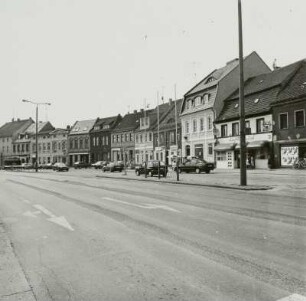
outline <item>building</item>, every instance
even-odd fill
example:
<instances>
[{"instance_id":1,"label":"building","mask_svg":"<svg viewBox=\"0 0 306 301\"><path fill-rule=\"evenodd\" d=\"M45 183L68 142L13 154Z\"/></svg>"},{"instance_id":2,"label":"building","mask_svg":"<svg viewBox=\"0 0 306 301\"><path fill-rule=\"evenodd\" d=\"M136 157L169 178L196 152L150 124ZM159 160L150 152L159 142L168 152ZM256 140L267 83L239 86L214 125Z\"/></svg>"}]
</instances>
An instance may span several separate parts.
<instances>
[{"instance_id":1,"label":"building","mask_svg":"<svg viewBox=\"0 0 306 301\"><path fill-rule=\"evenodd\" d=\"M286 67L277 69L250 79L245 82L244 92L245 114L246 133L247 155L247 167L256 168L268 168L269 160L274 157L273 140L273 124L276 122L272 116L272 103L276 102L282 93L287 90L288 81L292 78L299 64L295 63ZM240 163L240 122L239 118L240 114L239 105L239 89L231 97L224 102L224 106L215 123L216 129L216 139L215 152L217 168L238 168Z\"/></svg>"},{"instance_id":2,"label":"building","mask_svg":"<svg viewBox=\"0 0 306 301\"><path fill-rule=\"evenodd\" d=\"M15 140L13 144L13 152L14 156L18 156L21 160L21 162L30 163L34 164L36 161L36 123L32 123L24 132L19 134L18 139ZM38 136L38 158L39 156L38 164L49 163L51 162L51 153L50 155L51 146L49 134L54 128L50 122L38 122L38 128L37 132Z\"/></svg>"},{"instance_id":3,"label":"building","mask_svg":"<svg viewBox=\"0 0 306 301\"><path fill-rule=\"evenodd\" d=\"M159 124L153 127L154 135L153 144L155 156L156 159L160 159L162 161L167 165L173 165L176 161L178 157L181 157L181 124L179 116L180 111L182 103L182 99L173 101L169 99L169 107L168 109L159 120Z\"/></svg>"},{"instance_id":4,"label":"building","mask_svg":"<svg viewBox=\"0 0 306 301\"><path fill-rule=\"evenodd\" d=\"M54 163L58 162L67 163L68 161L68 136L70 128L69 125L66 129L58 128L55 129L49 133L51 141L51 162Z\"/></svg>"},{"instance_id":5,"label":"building","mask_svg":"<svg viewBox=\"0 0 306 301\"><path fill-rule=\"evenodd\" d=\"M117 126L122 119L120 114L112 117L102 118L98 118L93 128L90 132L90 138L91 160L92 162L101 161L111 161L111 133L113 129Z\"/></svg>"},{"instance_id":6,"label":"building","mask_svg":"<svg viewBox=\"0 0 306 301\"><path fill-rule=\"evenodd\" d=\"M139 127L140 119L143 115L143 112L137 112L137 110L133 110L135 112L126 114L119 123L112 131L111 148L111 160L116 162L117 161L125 161L129 165L135 164L135 130Z\"/></svg>"},{"instance_id":7,"label":"building","mask_svg":"<svg viewBox=\"0 0 306 301\"><path fill-rule=\"evenodd\" d=\"M288 79L288 85L282 89L277 98L272 104L272 108L274 129L273 145L274 149L274 158L273 162L275 167L291 167L294 162L299 158L306 158L306 127L305 122L306 100L306 60L303 60L292 65L294 71Z\"/></svg>"},{"instance_id":8,"label":"building","mask_svg":"<svg viewBox=\"0 0 306 301\"><path fill-rule=\"evenodd\" d=\"M215 141L214 132L214 121L221 111L223 107L224 100L230 96L239 86L239 60L235 59L230 61L223 67L215 70L209 74L200 82L184 95L184 98L180 113L182 130L182 153L183 157L197 157L210 162L214 162L214 145ZM253 52L244 59L244 74L246 79L270 71L270 69L258 55L256 52Z\"/></svg>"},{"instance_id":9,"label":"building","mask_svg":"<svg viewBox=\"0 0 306 301\"><path fill-rule=\"evenodd\" d=\"M68 135L68 145L69 161L69 165L72 166L76 162L92 163L91 157L90 142L90 132L93 128L98 119L92 119L88 120L76 121L72 127Z\"/></svg>"},{"instance_id":10,"label":"building","mask_svg":"<svg viewBox=\"0 0 306 301\"><path fill-rule=\"evenodd\" d=\"M15 141L19 136L21 134L34 122L30 117L29 119L19 120L21 119L14 120L13 118L11 122L9 122L5 123L0 129L0 166L4 165L5 161L12 159L13 159L14 155L15 155L13 151L13 144Z\"/></svg>"}]
</instances>

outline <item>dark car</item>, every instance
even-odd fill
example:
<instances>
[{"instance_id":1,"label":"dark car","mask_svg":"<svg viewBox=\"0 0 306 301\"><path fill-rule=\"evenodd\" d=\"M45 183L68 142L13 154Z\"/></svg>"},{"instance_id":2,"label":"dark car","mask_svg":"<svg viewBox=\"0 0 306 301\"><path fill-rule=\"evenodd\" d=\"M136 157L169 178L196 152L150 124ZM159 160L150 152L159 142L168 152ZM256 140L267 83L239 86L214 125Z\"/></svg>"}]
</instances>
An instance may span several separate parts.
<instances>
[{"instance_id":1,"label":"dark car","mask_svg":"<svg viewBox=\"0 0 306 301\"><path fill-rule=\"evenodd\" d=\"M101 168L107 164L107 162L105 161L98 161L94 163L92 165L90 165L96 169L103 169Z\"/></svg>"},{"instance_id":2,"label":"dark car","mask_svg":"<svg viewBox=\"0 0 306 301\"><path fill-rule=\"evenodd\" d=\"M24 169L33 169L34 167L35 166L31 163L22 163L21 168Z\"/></svg>"},{"instance_id":3,"label":"dark car","mask_svg":"<svg viewBox=\"0 0 306 301\"><path fill-rule=\"evenodd\" d=\"M58 162L59 163L55 163L53 166L53 170L56 171L69 171L69 168L66 164Z\"/></svg>"},{"instance_id":4,"label":"dark car","mask_svg":"<svg viewBox=\"0 0 306 301\"><path fill-rule=\"evenodd\" d=\"M119 161L117 162L111 162L106 165L102 167L102 170L103 172L108 171L112 172L117 171L122 172L123 168L124 170L124 166L123 162Z\"/></svg>"},{"instance_id":5,"label":"dark car","mask_svg":"<svg viewBox=\"0 0 306 301\"><path fill-rule=\"evenodd\" d=\"M73 165L73 166L75 169L88 168L91 166L89 163L83 162L77 161L79 162L75 162Z\"/></svg>"},{"instance_id":6,"label":"dark car","mask_svg":"<svg viewBox=\"0 0 306 301\"><path fill-rule=\"evenodd\" d=\"M53 168L53 164L51 163L47 163L45 164L39 165L39 168L42 169L52 169Z\"/></svg>"},{"instance_id":7,"label":"dark car","mask_svg":"<svg viewBox=\"0 0 306 301\"><path fill-rule=\"evenodd\" d=\"M194 159L187 160L184 162L179 164L178 168L179 172L184 172L188 173L191 172L202 173L200 172L211 173L209 172L215 168L215 167L214 163L210 163L204 160L194 158ZM177 166L173 169L176 171Z\"/></svg>"},{"instance_id":8,"label":"dark car","mask_svg":"<svg viewBox=\"0 0 306 301\"><path fill-rule=\"evenodd\" d=\"M152 177L155 175L158 175L158 172L161 176L166 177L167 175L167 166L165 166L164 162L161 162L157 160L150 160L150 161L142 163L141 165L136 167L135 170L136 175L146 174Z\"/></svg>"}]
</instances>

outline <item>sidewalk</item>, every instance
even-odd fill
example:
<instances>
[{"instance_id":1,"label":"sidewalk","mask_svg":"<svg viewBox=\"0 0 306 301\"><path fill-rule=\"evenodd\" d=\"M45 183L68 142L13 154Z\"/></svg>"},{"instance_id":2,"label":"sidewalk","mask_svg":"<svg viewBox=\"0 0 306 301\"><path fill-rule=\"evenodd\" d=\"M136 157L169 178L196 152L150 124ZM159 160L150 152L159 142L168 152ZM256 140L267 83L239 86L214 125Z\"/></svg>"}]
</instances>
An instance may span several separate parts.
<instances>
[{"instance_id":1,"label":"sidewalk","mask_svg":"<svg viewBox=\"0 0 306 301\"><path fill-rule=\"evenodd\" d=\"M35 301L36 299L23 271L21 266L14 252L13 247L8 237L3 224L0 219L0 301L15 301L19 300L24 301Z\"/></svg>"}]
</instances>

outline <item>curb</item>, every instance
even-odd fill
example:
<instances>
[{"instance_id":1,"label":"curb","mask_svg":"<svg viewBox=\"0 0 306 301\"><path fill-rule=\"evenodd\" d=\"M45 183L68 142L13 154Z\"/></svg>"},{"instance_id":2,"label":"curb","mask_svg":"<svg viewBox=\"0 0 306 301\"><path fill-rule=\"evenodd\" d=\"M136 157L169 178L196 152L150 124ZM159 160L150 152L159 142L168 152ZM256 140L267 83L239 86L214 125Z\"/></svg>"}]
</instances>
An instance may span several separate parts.
<instances>
[{"instance_id":1,"label":"curb","mask_svg":"<svg viewBox=\"0 0 306 301\"><path fill-rule=\"evenodd\" d=\"M231 185L211 184L196 183L192 183L180 181L168 181L170 180L159 181L148 178L147 179L143 178L133 178L121 176L123 177L111 176L97 175L94 177L99 178L104 178L120 180L120 179L134 181L147 182L145 181L153 182L170 184L177 185L185 185L203 187L209 187L223 189L231 189L236 190L251 191L270 190L274 188L270 186L249 186Z\"/></svg>"}]
</instances>

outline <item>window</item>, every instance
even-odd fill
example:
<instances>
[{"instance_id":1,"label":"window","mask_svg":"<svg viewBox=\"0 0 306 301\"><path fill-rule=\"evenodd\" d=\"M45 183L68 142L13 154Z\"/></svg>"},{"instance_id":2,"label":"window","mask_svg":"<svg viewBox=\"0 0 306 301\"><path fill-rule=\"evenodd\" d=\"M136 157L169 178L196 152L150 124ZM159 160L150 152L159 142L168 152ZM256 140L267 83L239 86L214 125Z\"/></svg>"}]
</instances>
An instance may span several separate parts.
<instances>
[{"instance_id":1,"label":"window","mask_svg":"<svg viewBox=\"0 0 306 301\"><path fill-rule=\"evenodd\" d=\"M208 155L212 155L213 153L213 145L214 144L210 143L208 145Z\"/></svg>"},{"instance_id":2,"label":"window","mask_svg":"<svg viewBox=\"0 0 306 301\"><path fill-rule=\"evenodd\" d=\"M83 147L83 139L80 139L79 143L80 147L81 150Z\"/></svg>"},{"instance_id":3,"label":"window","mask_svg":"<svg viewBox=\"0 0 306 301\"><path fill-rule=\"evenodd\" d=\"M197 132L197 120L193 120L193 132Z\"/></svg>"},{"instance_id":4,"label":"window","mask_svg":"<svg viewBox=\"0 0 306 301\"><path fill-rule=\"evenodd\" d=\"M175 143L175 132L170 132L170 143Z\"/></svg>"},{"instance_id":5,"label":"window","mask_svg":"<svg viewBox=\"0 0 306 301\"><path fill-rule=\"evenodd\" d=\"M209 116L207 121L208 125L208 130L211 130L212 128L212 118L213 117Z\"/></svg>"},{"instance_id":6,"label":"window","mask_svg":"<svg viewBox=\"0 0 306 301\"><path fill-rule=\"evenodd\" d=\"M189 110L190 106L190 100L187 100L186 103L186 109Z\"/></svg>"},{"instance_id":7,"label":"window","mask_svg":"<svg viewBox=\"0 0 306 301\"><path fill-rule=\"evenodd\" d=\"M108 145L108 136L105 136L105 144Z\"/></svg>"},{"instance_id":8,"label":"window","mask_svg":"<svg viewBox=\"0 0 306 301\"><path fill-rule=\"evenodd\" d=\"M130 141L133 141L133 137L131 132L130 135Z\"/></svg>"},{"instance_id":9,"label":"window","mask_svg":"<svg viewBox=\"0 0 306 301\"><path fill-rule=\"evenodd\" d=\"M279 128L282 129L287 129L288 127L288 113L282 113L280 114L279 115Z\"/></svg>"},{"instance_id":10,"label":"window","mask_svg":"<svg viewBox=\"0 0 306 301\"><path fill-rule=\"evenodd\" d=\"M152 139L152 133L150 131L149 136L149 140L151 143Z\"/></svg>"},{"instance_id":11,"label":"window","mask_svg":"<svg viewBox=\"0 0 306 301\"><path fill-rule=\"evenodd\" d=\"M232 136L238 136L239 134L239 123L237 122L233 123L232 124Z\"/></svg>"},{"instance_id":12,"label":"window","mask_svg":"<svg viewBox=\"0 0 306 301\"><path fill-rule=\"evenodd\" d=\"M221 137L227 137L227 125L221 125Z\"/></svg>"},{"instance_id":13,"label":"window","mask_svg":"<svg viewBox=\"0 0 306 301\"><path fill-rule=\"evenodd\" d=\"M256 132L258 133L262 133L264 130L264 118L259 118L261 119L256 119Z\"/></svg>"},{"instance_id":14,"label":"window","mask_svg":"<svg viewBox=\"0 0 306 301\"><path fill-rule=\"evenodd\" d=\"M211 94L207 93L208 94L204 94L203 98L203 102L204 104L209 102L211 97Z\"/></svg>"},{"instance_id":15,"label":"window","mask_svg":"<svg viewBox=\"0 0 306 301\"><path fill-rule=\"evenodd\" d=\"M189 132L189 123L190 122L186 121L185 126L185 131L187 135Z\"/></svg>"},{"instance_id":16,"label":"window","mask_svg":"<svg viewBox=\"0 0 306 301\"><path fill-rule=\"evenodd\" d=\"M94 138L93 136L92 141L93 146L95 146L95 136Z\"/></svg>"},{"instance_id":17,"label":"window","mask_svg":"<svg viewBox=\"0 0 306 301\"><path fill-rule=\"evenodd\" d=\"M139 141L139 138L137 133L136 135L136 143L140 142Z\"/></svg>"},{"instance_id":18,"label":"window","mask_svg":"<svg viewBox=\"0 0 306 301\"><path fill-rule=\"evenodd\" d=\"M200 131L204 131L204 120L202 117L200 120Z\"/></svg>"},{"instance_id":19,"label":"window","mask_svg":"<svg viewBox=\"0 0 306 301\"><path fill-rule=\"evenodd\" d=\"M195 104L196 106L201 105L202 101L202 98L203 97L199 96L195 98Z\"/></svg>"},{"instance_id":20,"label":"window","mask_svg":"<svg viewBox=\"0 0 306 301\"><path fill-rule=\"evenodd\" d=\"M217 153L216 157L217 161L225 161L227 160L226 156L226 152L224 151L221 151L217 152Z\"/></svg>"},{"instance_id":21,"label":"window","mask_svg":"<svg viewBox=\"0 0 306 301\"><path fill-rule=\"evenodd\" d=\"M295 111L295 126L297 127L301 127L305 126L305 117L304 110L298 110L300 111Z\"/></svg>"},{"instance_id":22,"label":"window","mask_svg":"<svg viewBox=\"0 0 306 301\"><path fill-rule=\"evenodd\" d=\"M86 138L85 141L85 148L88 148L88 138Z\"/></svg>"}]
</instances>

